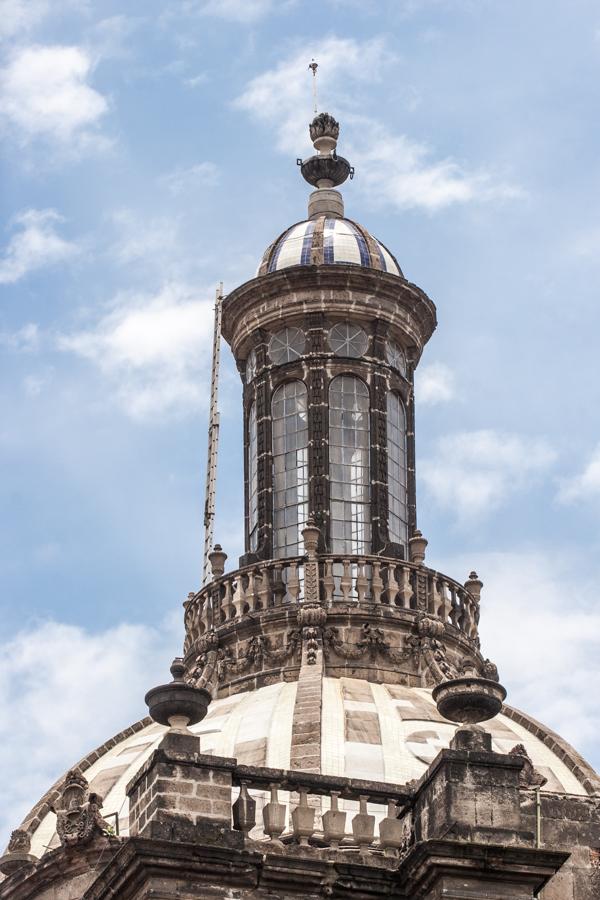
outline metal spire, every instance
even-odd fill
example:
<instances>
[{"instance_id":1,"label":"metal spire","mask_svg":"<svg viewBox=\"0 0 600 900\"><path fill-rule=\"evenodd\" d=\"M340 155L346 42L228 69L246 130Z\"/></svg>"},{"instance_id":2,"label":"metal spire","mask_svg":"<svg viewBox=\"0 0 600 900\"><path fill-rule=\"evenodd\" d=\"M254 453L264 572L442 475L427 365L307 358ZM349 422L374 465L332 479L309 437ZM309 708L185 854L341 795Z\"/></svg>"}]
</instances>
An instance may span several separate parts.
<instances>
[{"instance_id":1,"label":"metal spire","mask_svg":"<svg viewBox=\"0 0 600 900\"><path fill-rule=\"evenodd\" d=\"M307 67L312 70L313 78L312 82L313 90L313 96L314 114L317 115L317 72L318 64L313 58L311 62Z\"/></svg>"},{"instance_id":2,"label":"metal spire","mask_svg":"<svg viewBox=\"0 0 600 900\"><path fill-rule=\"evenodd\" d=\"M214 325L209 422L204 521L205 534L203 572L203 584L207 583L211 574L209 556L211 552L214 536L214 528L217 464L219 433L218 386L220 355L221 322L223 291L222 281L217 288L214 311Z\"/></svg>"}]
</instances>

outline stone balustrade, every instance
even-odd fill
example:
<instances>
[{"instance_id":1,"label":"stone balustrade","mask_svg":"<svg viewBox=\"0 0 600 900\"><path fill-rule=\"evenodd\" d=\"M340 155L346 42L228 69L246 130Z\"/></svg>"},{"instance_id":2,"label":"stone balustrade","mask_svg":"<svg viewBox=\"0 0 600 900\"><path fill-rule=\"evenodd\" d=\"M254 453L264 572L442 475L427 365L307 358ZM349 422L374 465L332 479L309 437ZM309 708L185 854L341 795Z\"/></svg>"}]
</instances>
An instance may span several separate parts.
<instances>
[{"instance_id":1,"label":"stone balustrade","mask_svg":"<svg viewBox=\"0 0 600 900\"><path fill-rule=\"evenodd\" d=\"M281 607L306 603L318 603L330 610L342 605L349 609L361 609L368 605L384 606L420 612L454 626L469 638L476 639L479 616L479 597L481 584L474 572L464 585L421 564L376 556L319 555L318 557L303 556L262 562L220 575L195 594L190 594L185 604L185 623L188 639L191 643L210 630L241 619L245 616ZM307 567L316 567L318 578L307 578Z\"/></svg>"},{"instance_id":2,"label":"stone balustrade","mask_svg":"<svg viewBox=\"0 0 600 900\"><path fill-rule=\"evenodd\" d=\"M239 794L232 807L233 827L248 837L253 831L258 837L306 846L311 844L332 849L356 850L361 853L379 852L386 856L396 856L410 844L411 820L408 809L413 795L408 787L347 778L316 775L300 772L237 766L233 773L233 784L239 786Z\"/></svg>"}]
</instances>

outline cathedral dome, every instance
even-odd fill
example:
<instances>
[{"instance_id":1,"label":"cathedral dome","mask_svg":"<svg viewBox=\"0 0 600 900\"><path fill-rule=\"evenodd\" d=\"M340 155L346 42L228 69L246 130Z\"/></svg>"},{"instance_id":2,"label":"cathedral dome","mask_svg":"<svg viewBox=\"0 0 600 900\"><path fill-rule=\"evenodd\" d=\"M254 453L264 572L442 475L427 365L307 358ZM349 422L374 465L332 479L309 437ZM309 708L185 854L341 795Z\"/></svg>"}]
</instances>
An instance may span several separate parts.
<instances>
[{"instance_id":1,"label":"cathedral dome","mask_svg":"<svg viewBox=\"0 0 600 900\"><path fill-rule=\"evenodd\" d=\"M388 684L375 684L359 678L323 677L321 716L321 774L404 784L421 776L441 749L448 746L457 726L441 717L428 689ZM235 757L239 764L289 770L296 740L294 720L298 682L280 682L212 701L205 719L190 730L201 738L201 752L221 757ZM128 802L126 787L156 749L168 729L147 718L109 740L78 763L78 767L90 784L90 789L104 798L102 813L112 825L117 814L120 835L128 835ZM548 779L543 790L550 793L588 796L595 783L594 774L573 749L542 726L506 705L502 713L484 725L492 735L494 751L504 754L520 743L525 747L537 771ZM21 826L31 834L31 853L38 857L59 845L55 815L50 808L57 794L56 786L37 804Z\"/></svg>"},{"instance_id":2,"label":"cathedral dome","mask_svg":"<svg viewBox=\"0 0 600 900\"><path fill-rule=\"evenodd\" d=\"M258 269L257 275L267 274L297 265L354 265L378 270L400 277L404 277L396 259L384 245L359 224L349 219L324 214L315 216L295 224L284 231L265 251Z\"/></svg>"}]
</instances>

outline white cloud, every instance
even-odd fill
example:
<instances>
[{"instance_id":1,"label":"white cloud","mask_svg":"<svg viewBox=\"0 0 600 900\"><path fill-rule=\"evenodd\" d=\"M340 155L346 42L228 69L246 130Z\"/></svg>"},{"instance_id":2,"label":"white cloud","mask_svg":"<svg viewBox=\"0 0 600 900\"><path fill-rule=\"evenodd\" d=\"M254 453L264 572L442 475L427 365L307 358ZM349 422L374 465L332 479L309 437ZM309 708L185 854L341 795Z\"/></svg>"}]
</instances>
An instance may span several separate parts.
<instances>
[{"instance_id":1,"label":"white cloud","mask_svg":"<svg viewBox=\"0 0 600 900\"><path fill-rule=\"evenodd\" d=\"M275 67L253 78L235 104L275 130L277 148L286 153L300 153L309 146L307 125L312 116L309 80L307 74L308 61L314 56L327 72L327 78L320 82L319 108L328 110L342 121L340 150L356 166L358 174L356 185L377 205L391 204L399 208L420 208L433 212L455 203L509 199L523 195L521 189L505 182L486 169L470 170L452 158L436 159L433 149L404 135L392 133L376 117L357 115L357 91L361 85L379 82L397 60L380 38L362 41L332 37L298 51Z\"/></svg>"},{"instance_id":2,"label":"white cloud","mask_svg":"<svg viewBox=\"0 0 600 900\"><path fill-rule=\"evenodd\" d=\"M373 39L362 42L354 40L331 37L317 44L303 47L271 69L252 79L245 90L235 101L235 105L275 129L278 149L286 153L297 153L310 145L307 126L313 115L311 91L308 68L309 61L314 57L328 74L320 86L319 108L328 109L338 118L345 108L352 108L356 101L353 90L359 84L379 81L387 68L395 59L381 39ZM348 118L343 118L342 129L346 127Z\"/></svg>"},{"instance_id":3,"label":"white cloud","mask_svg":"<svg viewBox=\"0 0 600 900\"><path fill-rule=\"evenodd\" d=\"M209 15L244 24L252 23L265 16L277 7L274 0L210 0L200 6L198 11L205 15Z\"/></svg>"},{"instance_id":4,"label":"white cloud","mask_svg":"<svg viewBox=\"0 0 600 900\"><path fill-rule=\"evenodd\" d=\"M117 297L112 309L89 330L59 337L59 349L72 352L92 362L108 380L122 407L133 418L140 421L161 421L165 416L183 415L206 405L213 323L213 301L199 299L198 292L182 284L168 284L156 295L123 294Z\"/></svg>"},{"instance_id":5,"label":"white cloud","mask_svg":"<svg viewBox=\"0 0 600 900\"><path fill-rule=\"evenodd\" d=\"M168 666L173 656L180 651L179 615L171 617L158 629L140 625L122 624L96 634L78 626L52 622L39 623L21 632L0 647L0 727L3 737L0 749L0 768L3 800L0 825L3 840L59 776L100 743L147 714L143 700L145 692L155 684L168 679Z\"/></svg>"},{"instance_id":6,"label":"white cloud","mask_svg":"<svg viewBox=\"0 0 600 900\"><path fill-rule=\"evenodd\" d=\"M30 30L39 24L47 15L49 4L46 0L0 0L0 39L9 38L21 32Z\"/></svg>"},{"instance_id":7,"label":"white cloud","mask_svg":"<svg viewBox=\"0 0 600 900\"><path fill-rule=\"evenodd\" d=\"M71 10L81 13L87 9L89 0L0 0L0 40L13 37L18 34L29 32L42 23L48 16L52 12L55 17L61 12Z\"/></svg>"},{"instance_id":8,"label":"white cloud","mask_svg":"<svg viewBox=\"0 0 600 900\"><path fill-rule=\"evenodd\" d=\"M79 150L93 143L97 146L103 144L96 127L108 108L107 100L87 83L92 67L90 56L84 49L74 46L29 46L18 49L0 73L0 117L23 145L39 137L56 142L71 151Z\"/></svg>"},{"instance_id":9,"label":"white cloud","mask_svg":"<svg viewBox=\"0 0 600 900\"><path fill-rule=\"evenodd\" d=\"M177 168L171 172L164 175L159 179L160 183L164 185L175 195L180 195L183 191L200 187L211 187L216 186L219 182L219 168L213 162L205 161L186 168Z\"/></svg>"},{"instance_id":10,"label":"white cloud","mask_svg":"<svg viewBox=\"0 0 600 900\"><path fill-rule=\"evenodd\" d=\"M490 172L483 170L470 171L453 159L447 158L435 161L432 149L403 135L394 135L373 119L354 119L353 137L357 131L359 136L352 154L361 176L361 187L376 204L392 204L399 208L420 208L434 212L456 203L463 203L512 199L523 196L523 191L514 185L499 180Z\"/></svg>"},{"instance_id":11,"label":"white cloud","mask_svg":"<svg viewBox=\"0 0 600 900\"><path fill-rule=\"evenodd\" d=\"M455 377L453 371L446 365L442 363L433 363L417 368L415 391L420 405L435 405L447 402L453 399L455 395Z\"/></svg>"},{"instance_id":12,"label":"white cloud","mask_svg":"<svg viewBox=\"0 0 600 900\"><path fill-rule=\"evenodd\" d=\"M50 209L42 210L29 209L15 217L14 222L19 228L10 240L0 260L0 284L11 284L37 269L69 259L79 252L76 244L62 238L57 234L56 226L65 220L55 211Z\"/></svg>"},{"instance_id":13,"label":"white cloud","mask_svg":"<svg viewBox=\"0 0 600 900\"><path fill-rule=\"evenodd\" d=\"M565 479L560 488L558 496L559 500L567 503L591 499L595 500L600 493L600 444L598 444L591 455L588 462L580 473L568 479Z\"/></svg>"},{"instance_id":14,"label":"white cloud","mask_svg":"<svg viewBox=\"0 0 600 900\"><path fill-rule=\"evenodd\" d=\"M37 323L28 323L20 329L15 332L0 332L0 345L20 352L32 352L38 349L40 341L40 332Z\"/></svg>"},{"instance_id":15,"label":"white cloud","mask_svg":"<svg viewBox=\"0 0 600 900\"><path fill-rule=\"evenodd\" d=\"M425 459L419 464L419 475L428 492L440 506L453 513L459 522L467 522L484 517L502 506L511 494L528 488L534 480L546 471L557 456L544 440L497 432L491 429L447 435L439 444L436 456Z\"/></svg>"},{"instance_id":16,"label":"white cloud","mask_svg":"<svg viewBox=\"0 0 600 900\"><path fill-rule=\"evenodd\" d=\"M593 602L600 573L597 568L590 568L588 560L578 560L573 553L528 550L527 554L511 553L491 553L477 559L478 570L484 582L481 609L482 652L498 665L501 681L509 688L508 703L522 709L551 727L568 740L582 753L596 753L596 766L599 762L597 738L600 727L600 711L597 701L600 690L600 611ZM460 569L468 572L473 560L463 560L458 563Z\"/></svg>"}]
</instances>

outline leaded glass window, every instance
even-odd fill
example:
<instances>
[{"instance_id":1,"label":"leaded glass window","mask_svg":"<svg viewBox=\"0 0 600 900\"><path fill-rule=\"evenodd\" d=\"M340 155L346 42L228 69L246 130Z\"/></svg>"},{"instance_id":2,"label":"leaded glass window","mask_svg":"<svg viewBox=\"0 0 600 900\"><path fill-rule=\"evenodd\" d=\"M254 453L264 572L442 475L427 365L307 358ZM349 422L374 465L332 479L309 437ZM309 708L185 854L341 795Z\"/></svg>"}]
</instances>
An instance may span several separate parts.
<instances>
[{"instance_id":1,"label":"leaded glass window","mask_svg":"<svg viewBox=\"0 0 600 900\"><path fill-rule=\"evenodd\" d=\"M403 404L399 396L394 392L389 392L387 396L387 440L388 462L388 499L389 509L388 526L390 541L407 546L408 533L407 494L406 426L406 418Z\"/></svg>"},{"instance_id":2,"label":"leaded glass window","mask_svg":"<svg viewBox=\"0 0 600 900\"><path fill-rule=\"evenodd\" d=\"M256 551L258 544L258 465L256 405L253 401L250 408L248 420L248 519L249 547L250 551Z\"/></svg>"},{"instance_id":3,"label":"leaded glass window","mask_svg":"<svg viewBox=\"0 0 600 900\"><path fill-rule=\"evenodd\" d=\"M329 330L329 344L333 352L338 356L354 358L361 358L365 353L368 346L368 337L364 329L358 325L351 323L345 322L336 324Z\"/></svg>"},{"instance_id":4,"label":"leaded glass window","mask_svg":"<svg viewBox=\"0 0 600 900\"><path fill-rule=\"evenodd\" d=\"M399 345L392 341L387 341L385 347L385 351L386 359L389 365L401 372L402 375L406 375L406 370L407 366L406 361L406 356L403 349Z\"/></svg>"},{"instance_id":5,"label":"leaded glass window","mask_svg":"<svg viewBox=\"0 0 600 900\"><path fill-rule=\"evenodd\" d=\"M306 340L303 331L295 327L287 327L276 333L271 338L269 344L269 355L271 360L274 364L279 365L290 362L299 358L304 352Z\"/></svg>"},{"instance_id":6,"label":"leaded glass window","mask_svg":"<svg viewBox=\"0 0 600 900\"><path fill-rule=\"evenodd\" d=\"M273 513L274 517L273 550L275 557L282 557L300 555L303 551L302 531L308 518L308 432L307 389L302 381L293 381L280 386L274 393L272 400L273 478Z\"/></svg>"},{"instance_id":7,"label":"leaded glass window","mask_svg":"<svg viewBox=\"0 0 600 900\"><path fill-rule=\"evenodd\" d=\"M369 458L370 460L369 393L366 384L355 376L341 375L332 380L329 391L329 428L331 543L333 553L365 554L370 551L371 535Z\"/></svg>"}]
</instances>

